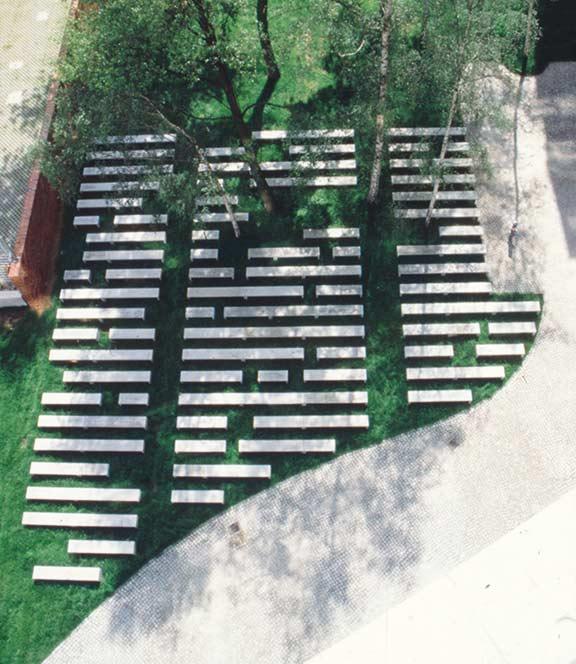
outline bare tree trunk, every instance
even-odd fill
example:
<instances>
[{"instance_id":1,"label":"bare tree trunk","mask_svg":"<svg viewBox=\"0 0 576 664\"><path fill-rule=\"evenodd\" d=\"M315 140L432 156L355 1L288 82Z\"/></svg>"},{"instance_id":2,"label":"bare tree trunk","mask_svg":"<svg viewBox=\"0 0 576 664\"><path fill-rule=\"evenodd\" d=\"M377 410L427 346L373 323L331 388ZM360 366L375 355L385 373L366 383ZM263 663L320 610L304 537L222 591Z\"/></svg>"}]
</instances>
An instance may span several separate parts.
<instances>
[{"instance_id":1,"label":"bare tree trunk","mask_svg":"<svg viewBox=\"0 0 576 664\"><path fill-rule=\"evenodd\" d=\"M528 59L532 43L532 36L535 8L535 0L527 0L528 4L528 8L526 28L523 58L522 71L525 75L527 73Z\"/></svg>"},{"instance_id":2,"label":"bare tree trunk","mask_svg":"<svg viewBox=\"0 0 576 664\"><path fill-rule=\"evenodd\" d=\"M212 52L220 84L227 100L234 124L242 145L245 149L246 162L248 163L251 175L254 180L263 203L267 212L273 213L275 209L274 198L260 167L251 137L251 131L245 120L237 98L229 68L218 53L218 44L214 27L210 20L204 0L192 0L198 12L198 21L206 43Z\"/></svg>"},{"instance_id":3,"label":"bare tree trunk","mask_svg":"<svg viewBox=\"0 0 576 664\"><path fill-rule=\"evenodd\" d=\"M379 77L379 90L376 120L375 149L367 201L372 207L378 199L380 190L381 169L385 140L385 130L384 111L386 103L388 82L389 64L389 49L393 4L393 0L381 0L380 9L382 25L381 40L381 55Z\"/></svg>"},{"instance_id":4,"label":"bare tree trunk","mask_svg":"<svg viewBox=\"0 0 576 664\"><path fill-rule=\"evenodd\" d=\"M260 43L266 65L269 78L273 78L277 80L280 78L280 71L277 64L273 50L269 32L268 15L268 0L257 0L257 18Z\"/></svg>"},{"instance_id":5,"label":"bare tree trunk","mask_svg":"<svg viewBox=\"0 0 576 664\"><path fill-rule=\"evenodd\" d=\"M442 178L442 173L443 163L445 159L452 126L458 105L458 100L464 74L466 67L465 57L466 47L469 39L472 23L472 17L475 6L474 0L467 0L467 17L466 26L462 37L461 42L456 80L454 86L444 135L438 165L440 175L434 177L432 194L425 220L425 228L427 232L430 225Z\"/></svg>"},{"instance_id":6,"label":"bare tree trunk","mask_svg":"<svg viewBox=\"0 0 576 664\"><path fill-rule=\"evenodd\" d=\"M422 48L424 48L428 40L428 32L430 16L430 0L423 0L423 8L421 29L420 42Z\"/></svg>"},{"instance_id":7,"label":"bare tree trunk","mask_svg":"<svg viewBox=\"0 0 576 664\"><path fill-rule=\"evenodd\" d=\"M441 171L446 155L450 137L450 133L457 107L459 94L459 80L457 85L454 89L442 144L438 164ZM425 228L428 229L431 221L439 189L442 179L442 175L440 172L440 176L436 176L434 179L432 195L430 201L425 220Z\"/></svg>"},{"instance_id":8,"label":"bare tree trunk","mask_svg":"<svg viewBox=\"0 0 576 664\"><path fill-rule=\"evenodd\" d=\"M535 4L535 0L527 0L528 6L526 29L520 77L515 101L514 116L514 125L513 137L514 147L513 151L514 155L514 164L515 212L514 221L512 224L510 232L510 239L516 232L519 224L520 208L520 190L518 170L518 153L519 149L518 132L519 110L523 92L523 88L527 72L528 60L532 43L532 33Z\"/></svg>"},{"instance_id":9,"label":"bare tree trunk","mask_svg":"<svg viewBox=\"0 0 576 664\"><path fill-rule=\"evenodd\" d=\"M253 129L258 130L262 129L264 111L266 106L273 94L281 75L275 57L269 32L268 17L268 0L257 0L257 20L259 39L267 71L267 80L254 106L250 123Z\"/></svg>"}]
</instances>

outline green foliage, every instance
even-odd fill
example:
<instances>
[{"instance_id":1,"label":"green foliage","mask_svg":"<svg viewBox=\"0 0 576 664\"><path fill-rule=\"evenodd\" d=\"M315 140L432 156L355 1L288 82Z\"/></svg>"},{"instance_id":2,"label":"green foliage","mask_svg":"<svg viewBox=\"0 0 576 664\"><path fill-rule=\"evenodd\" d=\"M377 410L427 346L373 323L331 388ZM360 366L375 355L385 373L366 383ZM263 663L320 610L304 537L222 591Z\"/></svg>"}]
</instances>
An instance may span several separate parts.
<instances>
[{"instance_id":1,"label":"green foliage","mask_svg":"<svg viewBox=\"0 0 576 664\"><path fill-rule=\"evenodd\" d=\"M97 3L97 10L87 11L69 28L66 40L67 54L58 72L63 84L53 128L53 141L44 147L43 171L68 200L72 200L78 185L78 173L95 137L118 133L182 129L202 145L223 139L229 142L233 126L215 65L216 55L229 66L242 110L249 119L265 78L265 67L259 43L254 0L215 0L207 4L217 39L217 50L207 46L193 2L179 6L169 0L109 0ZM380 48L380 21L377 1L319 0L303 9L299 0L270 0L270 33L282 77L264 111L264 124L274 125L322 123L328 126L342 124L361 127L370 141L377 97ZM390 79L386 120L391 124L440 124L445 121L452 89L466 67L462 95L469 114L488 111L475 102L475 81L498 62L514 67L521 61L526 25L527 0L426 0L396 0L390 52ZM194 198L196 179L190 176L170 189L183 195L164 198L169 209L179 211ZM178 155L179 171L192 175L197 160L182 140ZM538 28L534 21L532 45Z\"/></svg>"},{"instance_id":2,"label":"green foliage","mask_svg":"<svg viewBox=\"0 0 576 664\"><path fill-rule=\"evenodd\" d=\"M517 70L521 62L527 25L528 0L426 0L395 0L389 59L390 69L386 115L389 125L441 125L445 122L453 90L458 80L463 79L461 98L465 101L468 112L485 113L491 110L483 108L475 99L476 82L488 71L501 64ZM360 116L366 107L373 109L377 101L378 73L377 64L380 58L380 25L377 6L367 10L342 12L334 22L331 64L337 73L341 84L349 88L357 98L356 116ZM530 25L532 59L538 27L535 19ZM338 53L352 52L359 43L365 44L354 57L339 57Z\"/></svg>"}]
</instances>

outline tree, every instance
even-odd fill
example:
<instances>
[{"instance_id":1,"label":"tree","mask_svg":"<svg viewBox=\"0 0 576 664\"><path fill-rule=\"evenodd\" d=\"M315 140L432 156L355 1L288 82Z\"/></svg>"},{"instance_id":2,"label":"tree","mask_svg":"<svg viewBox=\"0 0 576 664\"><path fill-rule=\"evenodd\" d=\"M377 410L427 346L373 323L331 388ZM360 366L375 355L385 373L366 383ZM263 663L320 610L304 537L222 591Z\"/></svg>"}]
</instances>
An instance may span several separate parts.
<instances>
[{"instance_id":1,"label":"tree","mask_svg":"<svg viewBox=\"0 0 576 664\"><path fill-rule=\"evenodd\" d=\"M267 212L274 212L274 200L265 177L261 171L251 137L251 129L246 121L238 100L230 68L222 54L215 28L208 10L205 0L191 0L191 4L184 2L186 7L194 7L197 13L196 18L202 32L212 64L215 68L220 87L226 98L236 131L245 152L245 157ZM270 84L275 85L280 76L274 57L268 32L267 13L267 0L258 0L258 23L260 38L268 71L268 77L261 96Z\"/></svg>"},{"instance_id":2,"label":"tree","mask_svg":"<svg viewBox=\"0 0 576 664\"><path fill-rule=\"evenodd\" d=\"M333 33L334 50L339 59L337 69L342 85L354 90L357 124L362 125L367 114L375 118L375 128L371 136L371 164L367 199L373 213L380 194L381 169L384 156L386 126L396 123L403 125L446 126L443 136L439 168L427 163L424 168L435 174L432 201L427 221L431 218L441 180L442 165L448 148L449 129L463 114L476 120L495 115L498 109L487 108L475 89L481 77L491 76L502 63L511 64L516 60L524 42L526 15L532 0L394 0L379 0L377 16L374 11L374 2L353 3L348 0L334 0L342 8Z\"/></svg>"},{"instance_id":3,"label":"tree","mask_svg":"<svg viewBox=\"0 0 576 664\"><path fill-rule=\"evenodd\" d=\"M481 79L492 74L501 63L513 61L517 56L519 43L524 39L526 10L530 21L530 0L512 1L503 6L500 0L428 0L432 7L423 23L427 31L425 38L421 40L423 57L429 66L423 68L422 92L428 98L435 96L439 102L440 118L445 128L437 167L434 174L432 194L425 220L426 229L430 226L442 177L442 170L448 147L451 129L459 113L476 120L489 118L495 110L486 106L484 99L478 97L477 88ZM445 100L439 99L439 92Z\"/></svg>"},{"instance_id":4,"label":"tree","mask_svg":"<svg viewBox=\"0 0 576 664\"><path fill-rule=\"evenodd\" d=\"M471 32L475 0L466 0L466 5L467 13L464 32L462 35L458 35L459 39L459 43L457 46L458 53L456 61L456 69L454 77L453 88L438 162L440 171L441 171L447 152L450 135L451 130L458 107L458 102L464 74L469 69L471 62L469 58L466 58L466 52L471 36ZM441 177L438 173L433 181L433 189L425 219L425 226L427 230L432 219L441 181ZM429 20L429 15L425 20L426 30ZM424 40L426 45L427 39ZM483 2L481 0L477 4Z\"/></svg>"},{"instance_id":5,"label":"tree","mask_svg":"<svg viewBox=\"0 0 576 664\"><path fill-rule=\"evenodd\" d=\"M392 18L393 0L380 0L381 24L381 51L379 71L378 101L376 121L374 157L367 200L369 205L373 205L378 200L382 160L385 142L385 129L384 115L387 99L389 64L389 50Z\"/></svg>"},{"instance_id":6,"label":"tree","mask_svg":"<svg viewBox=\"0 0 576 664\"><path fill-rule=\"evenodd\" d=\"M256 102L261 117L280 77L280 71L275 59L268 27L267 0L206 0L102 0L90 10L86 10L69 29L66 40L67 52L59 72L62 88L59 95L52 142L44 161L46 172L65 195L75 189L77 171L94 139L110 133L171 130L183 138L178 162L190 171L199 163L204 163L209 175L212 169L200 149L210 122L231 120L234 131L245 152L245 159L264 205L269 212L274 211L274 199L259 166L251 137L251 130L239 101L236 85L243 73L255 76L262 57L266 66L267 76ZM243 21L242 32L237 27L238 19L255 13L257 21ZM214 187L226 197L225 191L217 178L212 178ZM185 186L195 188L197 179L188 177ZM227 205L228 211L238 232L232 207ZM199 109L208 109L208 115L197 115Z\"/></svg>"}]
</instances>

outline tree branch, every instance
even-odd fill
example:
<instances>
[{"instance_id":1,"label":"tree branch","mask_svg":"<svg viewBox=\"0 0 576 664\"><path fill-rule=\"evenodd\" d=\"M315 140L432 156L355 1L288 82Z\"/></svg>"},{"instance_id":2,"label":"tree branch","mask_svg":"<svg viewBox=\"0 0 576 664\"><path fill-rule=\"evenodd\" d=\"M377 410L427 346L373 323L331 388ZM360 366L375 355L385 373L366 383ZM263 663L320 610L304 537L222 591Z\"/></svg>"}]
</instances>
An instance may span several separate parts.
<instances>
[{"instance_id":1,"label":"tree branch","mask_svg":"<svg viewBox=\"0 0 576 664\"><path fill-rule=\"evenodd\" d=\"M256 10L258 28L259 40L267 70L268 78L278 80L280 77L280 71L276 61L269 32L268 15L268 0L257 0L257 12Z\"/></svg>"},{"instance_id":2,"label":"tree branch","mask_svg":"<svg viewBox=\"0 0 576 664\"><path fill-rule=\"evenodd\" d=\"M425 219L425 227L427 231L429 228L433 214L441 182L442 167L446 156L451 129L457 109L459 95L464 73L466 67L465 56L465 52L469 39L472 23L473 9L474 5L473 0L467 0L467 6L468 12L465 30L464 34L460 42L460 48L456 80L454 86L450 107L438 163L440 171L440 176L435 176L434 181L432 194Z\"/></svg>"},{"instance_id":3,"label":"tree branch","mask_svg":"<svg viewBox=\"0 0 576 664\"><path fill-rule=\"evenodd\" d=\"M268 0L257 0L257 9L256 14L260 44L267 71L267 79L260 94L253 107L253 111L250 124L253 129L258 130L262 128L264 112L265 108L273 94L281 75L275 57L269 32L268 17Z\"/></svg>"},{"instance_id":4,"label":"tree branch","mask_svg":"<svg viewBox=\"0 0 576 664\"><path fill-rule=\"evenodd\" d=\"M363 37L360 44L357 49L351 52L345 53L338 53L339 58L346 58L353 57L359 53L364 47L366 43L366 39L367 38Z\"/></svg>"},{"instance_id":5,"label":"tree branch","mask_svg":"<svg viewBox=\"0 0 576 664\"><path fill-rule=\"evenodd\" d=\"M379 80L378 110L376 120L375 149L367 201L372 207L378 199L380 187L381 169L385 138L384 108L386 104L389 67L389 49L393 4L393 0L381 0L380 7L382 25L381 32L381 54Z\"/></svg>"},{"instance_id":6,"label":"tree branch","mask_svg":"<svg viewBox=\"0 0 576 664\"><path fill-rule=\"evenodd\" d=\"M212 52L214 65L223 91L226 97L237 133L245 150L245 157L263 203L268 212L272 213L275 207L274 199L268 183L261 170L253 144L250 128L245 121L237 97L229 67L218 51L218 43L214 27L210 19L207 6L204 0L192 0L198 14L197 19L204 35L205 42L208 48Z\"/></svg>"},{"instance_id":7,"label":"tree branch","mask_svg":"<svg viewBox=\"0 0 576 664\"><path fill-rule=\"evenodd\" d=\"M155 115L177 133L183 137L192 148L194 154L197 158L205 167L210 177L223 197L226 210L230 218L236 238L240 236L240 231L233 207L225 189L221 181L214 173L212 166L205 156L194 137L179 125L171 121L158 107L151 99L141 93L139 97L145 102Z\"/></svg>"},{"instance_id":8,"label":"tree branch","mask_svg":"<svg viewBox=\"0 0 576 664\"><path fill-rule=\"evenodd\" d=\"M271 107L289 110L293 107L289 104L282 104L274 103L269 101L266 105ZM255 106L257 102L253 102L255 103L250 104L243 109L242 111L242 115L245 116L247 112Z\"/></svg>"}]
</instances>

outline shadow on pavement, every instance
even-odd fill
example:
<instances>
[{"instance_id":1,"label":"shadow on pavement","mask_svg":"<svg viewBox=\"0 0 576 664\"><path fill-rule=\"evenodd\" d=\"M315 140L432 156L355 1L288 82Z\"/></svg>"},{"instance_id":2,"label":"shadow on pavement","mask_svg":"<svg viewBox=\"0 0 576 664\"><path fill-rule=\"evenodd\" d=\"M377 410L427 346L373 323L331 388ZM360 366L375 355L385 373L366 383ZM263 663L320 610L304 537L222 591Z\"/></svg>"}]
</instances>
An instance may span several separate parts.
<instances>
[{"instance_id":1,"label":"shadow on pavement","mask_svg":"<svg viewBox=\"0 0 576 664\"><path fill-rule=\"evenodd\" d=\"M543 119L547 142L546 146L548 167L562 221L567 247L571 257L576 256L576 62L550 63L545 71L537 77L537 93L542 105L544 115Z\"/></svg>"}]
</instances>

